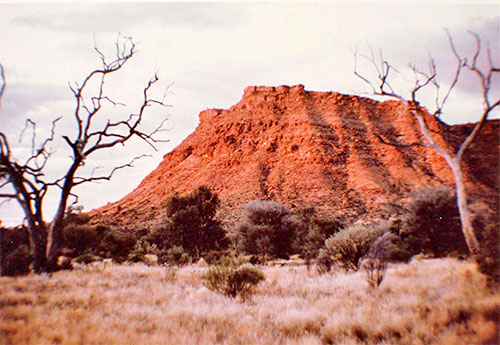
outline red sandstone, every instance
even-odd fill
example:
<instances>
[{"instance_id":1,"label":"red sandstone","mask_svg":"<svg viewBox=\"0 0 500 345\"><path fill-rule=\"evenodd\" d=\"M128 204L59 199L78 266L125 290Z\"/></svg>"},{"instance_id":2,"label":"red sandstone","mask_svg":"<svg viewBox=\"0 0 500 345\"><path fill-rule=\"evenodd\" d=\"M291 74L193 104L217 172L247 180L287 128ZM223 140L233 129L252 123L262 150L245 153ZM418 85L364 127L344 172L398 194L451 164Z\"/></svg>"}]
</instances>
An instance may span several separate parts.
<instances>
[{"instance_id":1,"label":"red sandstone","mask_svg":"<svg viewBox=\"0 0 500 345\"><path fill-rule=\"evenodd\" d=\"M144 179L138 188L121 200L93 212L97 219L103 217L135 223L154 220L162 216L166 200L174 193L187 193L202 185L207 185L217 192L222 201L221 216L227 220L237 217L243 204L253 199L274 199L293 208L314 206L323 213L340 212L352 218L361 215L375 215L389 203L404 199L413 188L444 184L453 188L453 178L450 170L439 154L432 149L418 144L424 142L416 121L401 103L394 101L378 102L372 99L330 92L307 92L302 85L273 87L253 86L245 88L242 100L227 110L213 109L200 112L200 122L195 131L170 153L166 154L156 170ZM487 121L478 139L467 152L464 167L470 196L484 202L494 209L498 208L499 169L499 120ZM471 125L448 126L429 116L427 120L432 129L444 135L450 143L456 144L471 130ZM442 142L441 134L435 134L437 139Z\"/></svg>"}]
</instances>

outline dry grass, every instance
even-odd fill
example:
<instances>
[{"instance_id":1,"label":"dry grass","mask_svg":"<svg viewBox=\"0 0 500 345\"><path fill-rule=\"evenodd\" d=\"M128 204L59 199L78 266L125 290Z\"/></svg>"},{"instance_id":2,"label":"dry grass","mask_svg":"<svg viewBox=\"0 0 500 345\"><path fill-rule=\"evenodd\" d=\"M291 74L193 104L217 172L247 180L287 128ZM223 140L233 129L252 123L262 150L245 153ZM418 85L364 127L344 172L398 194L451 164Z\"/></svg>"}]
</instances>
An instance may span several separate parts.
<instances>
[{"instance_id":1,"label":"dry grass","mask_svg":"<svg viewBox=\"0 0 500 345\"><path fill-rule=\"evenodd\" d=\"M60 272L51 276L30 276L22 278L0 278L0 344L83 344L123 345L134 344L307 344L497 344L500 294L488 290L483 276L478 272L473 264L449 259L415 261L408 265L396 265L389 268L386 278L378 290L370 290L362 272L348 274L339 272L321 276L307 271L304 266L290 267L263 267L266 278L250 301L244 302L215 294L203 287L200 276L205 269L192 266L177 270L174 274L165 267L129 266L110 266L96 270L80 270Z\"/></svg>"}]
</instances>

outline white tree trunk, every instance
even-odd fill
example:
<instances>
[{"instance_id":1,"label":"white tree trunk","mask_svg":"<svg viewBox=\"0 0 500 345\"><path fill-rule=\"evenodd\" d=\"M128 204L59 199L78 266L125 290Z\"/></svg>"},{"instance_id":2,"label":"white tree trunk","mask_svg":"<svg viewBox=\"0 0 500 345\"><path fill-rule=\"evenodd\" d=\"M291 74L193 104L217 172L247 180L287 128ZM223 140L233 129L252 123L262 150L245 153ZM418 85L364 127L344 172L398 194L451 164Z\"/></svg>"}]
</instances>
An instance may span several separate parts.
<instances>
[{"instance_id":1,"label":"white tree trunk","mask_svg":"<svg viewBox=\"0 0 500 345\"><path fill-rule=\"evenodd\" d=\"M422 114L418 111L411 111L416 117L420 126L422 133L429 144L441 154L453 172L455 183L457 202L462 228L466 243L471 254L478 254L480 251L479 243L475 235L467 202L467 195L461 164L463 153L478 131L482 123L483 119L476 126L473 131L461 146L458 153L454 154L447 151L436 142L430 133Z\"/></svg>"},{"instance_id":2,"label":"white tree trunk","mask_svg":"<svg viewBox=\"0 0 500 345\"><path fill-rule=\"evenodd\" d=\"M455 181L457 197L457 203L462 227L462 231L464 235L467 245L471 254L480 254L480 248L479 243L475 235L473 227L469 209L467 203L467 193L465 188L465 184L462 170L460 164L460 160L455 157L450 165L453 172Z\"/></svg>"}]
</instances>

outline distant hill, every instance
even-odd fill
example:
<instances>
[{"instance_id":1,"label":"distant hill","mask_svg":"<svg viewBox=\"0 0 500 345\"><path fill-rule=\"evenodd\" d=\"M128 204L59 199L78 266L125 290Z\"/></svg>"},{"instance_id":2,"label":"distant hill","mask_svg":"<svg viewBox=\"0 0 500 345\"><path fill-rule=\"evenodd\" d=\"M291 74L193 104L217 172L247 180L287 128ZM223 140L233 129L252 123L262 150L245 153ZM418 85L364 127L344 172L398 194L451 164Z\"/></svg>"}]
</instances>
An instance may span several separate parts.
<instances>
[{"instance_id":1,"label":"distant hill","mask_svg":"<svg viewBox=\"0 0 500 345\"><path fill-rule=\"evenodd\" d=\"M211 109L200 113L200 123L194 132L172 151L165 155L158 167L146 177L134 191L122 199L92 212L95 219L130 223L149 222L161 217L167 199L174 193L187 193L202 185L210 186L222 200L221 217L228 222L238 216L242 205L253 199L269 199L276 200L293 208L314 207L321 213L341 212L351 219L359 217L382 217L387 210L387 203L399 203L416 187L444 184L453 188L453 176L445 161L432 149L419 144L424 142L416 121L401 103L394 101L380 102L367 98L330 92L307 92L302 85L273 87L253 86L245 88L242 100L227 110ZM498 210L499 172L499 119L487 122L477 140L468 150L464 168L470 196L488 205L494 210ZM471 125L448 126L429 115L427 121L435 133L437 140L442 141L443 134L451 144L459 143L471 129Z\"/></svg>"}]
</instances>

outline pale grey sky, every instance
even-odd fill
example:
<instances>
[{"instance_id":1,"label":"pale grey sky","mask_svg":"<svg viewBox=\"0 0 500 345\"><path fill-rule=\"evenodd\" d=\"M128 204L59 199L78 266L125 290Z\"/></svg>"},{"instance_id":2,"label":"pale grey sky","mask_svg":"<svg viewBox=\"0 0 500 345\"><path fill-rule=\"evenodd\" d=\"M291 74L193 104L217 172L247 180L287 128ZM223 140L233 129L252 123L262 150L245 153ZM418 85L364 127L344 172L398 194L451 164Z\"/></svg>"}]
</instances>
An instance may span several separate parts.
<instances>
[{"instance_id":1,"label":"pale grey sky","mask_svg":"<svg viewBox=\"0 0 500 345\"><path fill-rule=\"evenodd\" d=\"M460 52L467 55L475 45L469 31L477 32L489 44L495 61L499 62L499 5L494 2L447 2L431 3L370 1L366 2L280 2L152 3L88 3L0 4L0 62L4 66L8 83L0 114L0 129L11 135L11 141L16 142L27 116L39 123L40 138L49 131L49 122L57 116L67 116L60 124L59 137L70 130L73 101L67 82L79 82L92 70L99 67L99 59L93 50L94 42L104 51L111 51L118 33L133 37L138 43L138 53L123 70L114 88L115 98L131 106L139 99L142 87L156 71L161 79L160 92L170 85L166 101L173 107L153 114L153 121L168 114L170 131L164 134L170 143L159 145L159 153L151 152L146 146L138 144L101 155L87 166L102 166L103 173L116 164L122 164L138 153L151 153L154 157L137 163L135 168L120 172L111 182L87 185L76 190L86 210L117 200L131 191L160 163L163 156L196 128L199 112L207 108L228 108L240 99L244 88L249 85L304 84L307 90L330 90L347 93L369 91L353 73L353 48L365 49L367 43L376 50L382 49L384 56L398 66L405 67L409 61L425 68L430 55L435 58L443 74L441 81L446 85L454 61L449 49L445 28L449 30ZM446 121L452 123L472 122L477 119L477 105L471 81L467 78L457 89L444 115ZM4 224L13 225L22 219L16 203L0 205L0 218ZM69 154L61 140L53 144L57 151L49 172L56 174L67 161ZM19 146L18 155L22 155L29 143L27 139ZM47 220L54 210L53 203L46 206ZM494 92L499 93L498 80Z\"/></svg>"}]
</instances>

